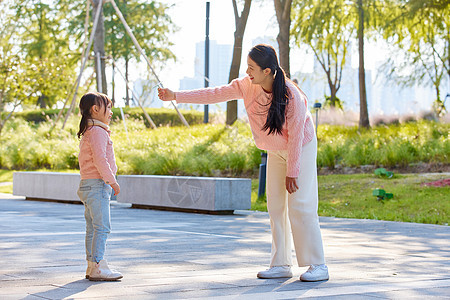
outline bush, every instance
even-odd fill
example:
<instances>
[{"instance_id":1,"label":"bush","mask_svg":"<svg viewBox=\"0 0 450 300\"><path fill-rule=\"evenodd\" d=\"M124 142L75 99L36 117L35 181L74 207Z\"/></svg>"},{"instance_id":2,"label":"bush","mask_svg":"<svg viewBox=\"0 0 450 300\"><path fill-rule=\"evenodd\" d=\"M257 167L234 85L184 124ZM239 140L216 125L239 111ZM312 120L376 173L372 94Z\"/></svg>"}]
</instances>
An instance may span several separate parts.
<instances>
[{"instance_id":1,"label":"bush","mask_svg":"<svg viewBox=\"0 0 450 300\"><path fill-rule=\"evenodd\" d=\"M213 124L194 125L189 128L182 126L147 128L143 121L129 117L127 121L128 135L121 121L111 124L116 159L120 174L150 174L200 176L229 176L244 177L257 176L261 159L261 150L257 149L253 141L251 131L247 123L237 122L232 126ZM431 121L421 121L402 125L378 126L368 130L359 131L357 127L350 127L331 125L321 125L318 129L319 134L317 159L319 167L327 167L331 169L341 166L357 167L363 165L371 165L388 167L405 166L421 163L436 163L448 165L450 151L449 124L442 124ZM22 117L15 117L8 121L0 136L0 168L33 170L42 168L57 169L78 169L78 148L79 142L76 136L78 130L79 116L72 116L61 131L62 120L51 133L52 122L26 122Z\"/></svg>"},{"instance_id":2,"label":"bush","mask_svg":"<svg viewBox=\"0 0 450 300\"><path fill-rule=\"evenodd\" d=\"M162 108L145 108L146 111L157 126L174 126L183 125L177 113L174 109ZM36 110L31 110L15 113L14 117L23 119L28 122L31 122L37 124L51 120L56 118L60 110L58 109L40 109ZM130 118L134 120L143 120L148 128L150 125L145 117L141 108L137 107L124 107L123 111L127 119ZM180 110L181 113L190 125L203 123L203 112L192 110ZM122 122L120 108L113 108L113 118L112 123ZM77 116L79 109L75 108L72 113ZM64 111L63 116L67 113L68 109L67 107Z\"/></svg>"},{"instance_id":3,"label":"bush","mask_svg":"<svg viewBox=\"0 0 450 300\"><path fill-rule=\"evenodd\" d=\"M424 120L405 124L382 125L371 128L373 129L359 131L357 126L350 127L331 125L320 125L318 129L318 140L319 144L318 155L318 167L324 166L332 168L338 163L347 166L354 167L364 165L372 165L390 167L402 167L417 163L441 163L448 164L450 149L450 141L448 133L450 129L450 125Z\"/></svg>"}]
</instances>

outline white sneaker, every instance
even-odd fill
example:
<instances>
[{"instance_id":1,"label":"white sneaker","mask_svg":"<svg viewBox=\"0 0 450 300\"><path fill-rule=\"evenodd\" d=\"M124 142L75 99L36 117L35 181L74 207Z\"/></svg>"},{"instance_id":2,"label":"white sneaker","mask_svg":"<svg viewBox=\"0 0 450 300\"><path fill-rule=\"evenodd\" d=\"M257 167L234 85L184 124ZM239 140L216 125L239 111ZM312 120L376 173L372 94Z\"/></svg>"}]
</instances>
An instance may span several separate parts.
<instances>
[{"instance_id":1,"label":"white sneaker","mask_svg":"<svg viewBox=\"0 0 450 300\"><path fill-rule=\"evenodd\" d=\"M324 264L320 264L322 265L311 265L307 271L300 276L300 280L309 282L320 281L328 280L329 279L329 275L327 266Z\"/></svg>"},{"instance_id":2,"label":"white sneaker","mask_svg":"<svg viewBox=\"0 0 450 300\"><path fill-rule=\"evenodd\" d=\"M122 274L114 270L110 270L106 261L107 260L102 260L98 263L93 262L92 265L92 269L88 279L91 281L114 281L122 278L123 276Z\"/></svg>"},{"instance_id":3,"label":"white sneaker","mask_svg":"<svg viewBox=\"0 0 450 300\"><path fill-rule=\"evenodd\" d=\"M91 271L92 271L93 266L94 262L88 261L90 260L87 260L88 266L87 266L85 278L88 279L89 279Z\"/></svg>"},{"instance_id":4,"label":"white sneaker","mask_svg":"<svg viewBox=\"0 0 450 300\"><path fill-rule=\"evenodd\" d=\"M257 277L260 278L264 279L283 278L289 278L293 276L290 266L274 266L267 269L268 270L258 272Z\"/></svg>"}]
</instances>

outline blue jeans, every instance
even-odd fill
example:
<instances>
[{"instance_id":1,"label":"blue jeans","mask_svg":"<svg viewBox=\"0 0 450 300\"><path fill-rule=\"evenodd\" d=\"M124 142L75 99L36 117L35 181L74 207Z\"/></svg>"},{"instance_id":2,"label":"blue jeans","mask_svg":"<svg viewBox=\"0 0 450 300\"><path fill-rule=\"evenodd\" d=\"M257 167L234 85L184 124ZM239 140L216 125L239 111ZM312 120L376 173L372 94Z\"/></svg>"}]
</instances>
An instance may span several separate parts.
<instances>
[{"instance_id":1,"label":"blue jeans","mask_svg":"<svg viewBox=\"0 0 450 300\"><path fill-rule=\"evenodd\" d=\"M86 259L89 261L98 262L103 259L106 247L106 241L111 229L110 218L110 200L112 192L111 186L106 184L102 179L84 179L81 180L77 194L85 207L86 231L85 243L86 249Z\"/></svg>"}]
</instances>

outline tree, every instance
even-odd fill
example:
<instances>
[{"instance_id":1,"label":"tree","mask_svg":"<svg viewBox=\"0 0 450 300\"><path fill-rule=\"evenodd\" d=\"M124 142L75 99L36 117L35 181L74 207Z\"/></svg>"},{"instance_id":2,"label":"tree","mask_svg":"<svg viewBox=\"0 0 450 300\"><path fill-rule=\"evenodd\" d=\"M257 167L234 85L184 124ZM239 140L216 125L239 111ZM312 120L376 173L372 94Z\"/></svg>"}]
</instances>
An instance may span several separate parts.
<instances>
[{"instance_id":1,"label":"tree","mask_svg":"<svg viewBox=\"0 0 450 300\"><path fill-rule=\"evenodd\" d=\"M345 13L349 19L348 26L346 22L342 23L343 28L340 29L336 28L336 30L349 30L353 36L356 32L356 39L358 42L359 68L360 111L360 119L359 124L360 128L364 127L366 128L370 127L367 105L365 78L364 55L364 41L366 38L367 33L375 32L378 27L380 22L384 19L384 11L381 9L386 2L390 2L390 0L373 0L369 1L355 0L347 0L343 1L343 10L339 11L333 11L334 3L337 1L326 0L315 2L320 8L319 9L326 11L331 15L335 15L338 18L343 18ZM314 22L321 22L326 23L330 21L326 19L320 20L315 20L309 18L303 23L297 26L306 27L307 32L312 25L314 31ZM323 38L317 35L317 37L320 41ZM294 15L298 13L294 11Z\"/></svg>"},{"instance_id":2,"label":"tree","mask_svg":"<svg viewBox=\"0 0 450 300\"><path fill-rule=\"evenodd\" d=\"M279 27L279 32L277 36L277 40L279 47L279 56L280 64L283 69L288 77L290 77L290 44L289 46L290 38L291 12L292 0L274 0L275 10Z\"/></svg>"},{"instance_id":3,"label":"tree","mask_svg":"<svg viewBox=\"0 0 450 300\"><path fill-rule=\"evenodd\" d=\"M177 28L173 23L168 13L170 6L157 1L131 0L115 0L118 7L122 13L133 33L138 40L145 53L151 62L157 65L170 59L175 59L175 55L170 50L171 43L169 37L171 33L175 32ZM105 3L103 7L105 50L105 55L110 56L117 62L123 60L125 64L125 76L128 81L129 75L129 64L131 60L141 61L140 54L133 45L114 9L110 3ZM76 35L76 43L81 44L84 37L85 0L58 0L58 3L68 16L69 27L72 34ZM127 90L126 103L129 104L129 95ZM88 34L90 34L92 27L92 21L89 27Z\"/></svg>"},{"instance_id":4,"label":"tree","mask_svg":"<svg viewBox=\"0 0 450 300\"><path fill-rule=\"evenodd\" d=\"M17 96L19 88L19 67L21 58L19 54L20 48L15 46L9 42L14 36L16 31L16 20L6 13L8 9L6 3L0 3L0 135L5 124L12 115L14 111L21 102ZM7 106L12 106L8 112L7 110Z\"/></svg>"},{"instance_id":5,"label":"tree","mask_svg":"<svg viewBox=\"0 0 450 300\"><path fill-rule=\"evenodd\" d=\"M20 55L23 60L21 67L22 70L27 69L28 75L28 80L23 84L27 85L31 93L30 98L34 100L42 108L51 106L61 99L65 97L73 81L75 73L75 65L78 58L69 48L70 35L68 35L65 25L64 18L58 11L45 4L40 1L16 1L14 6L11 7L15 13L17 38L13 44L21 49Z\"/></svg>"},{"instance_id":6,"label":"tree","mask_svg":"<svg viewBox=\"0 0 450 300\"><path fill-rule=\"evenodd\" d=\"M341 85L342 76L342 72L346 62L350 40L352 35L351 19L348 13L348 7L343 0L330 1L326 3L328 9L323 9L324 1L314 0L307 0L303 1L295 1L294 8L296 12L293 16L293 26L291 32L295 39L297 45L306 44L311 48L317 60L325 73L330 91L330 95L327 99L329 106L342 108L342 104L337 97L337 93Z\"/></svg>"},{"instance_id":7,"label":"tree","mask_svg":"<svg viewBox=\"0 0 450 300\"><path fill-rule=\"evenodd\" d=\"M357 32L358 44L359 66L358 70L360 101L360 110L359 127L369 128L370 126L368 112L367 100L365 80L364 52L364 26L365 22L364 13L363 0L357 0L357 7L358 23Z\"/></svg>"},{"instance_id":8,"label":"tree","mask_svg":"<svg viewBox=\"0 0 450 300\"><path fill-rule=\"evenodd\" d=\"M441 85L445 75L450 83L450 21L448 17L450 10L449 2L428 0L429 1L408 0L397 0L395 9L391 9L391 16L384 28L384 38L391 44L395 45L394 51L399 52L403 55L396 55L395 57L403 56L401 60L390 57L383 68L389 73L389 78L393 78L399 83L407 86L418 83L430 85L434 87L436 94L436 98L434 102L434 110L439 117L447 111L441 97Z\"/></svg>"},{"instance_id":9,"label":"tree","mask_svg":"<svg viewBox=\"0 0 450 300\"><path fill-rule=\"evenodd\" d=\"M176 59L170 48L173 44L169 38L170 34L177 30L168 13L169 6L159 2L152 1L150 2L138 0L124 0L116 3L145 53L152 63L159 64L170 59ZM134 46L123 25L117 16L115 11L111 5L104 5L106 43L106 47L107 51L115 61L122 59L125 61L125 77L128 81L129 73L129 63L132 58L139 62L141 58L140 54ZM129 106L129 95L127 88L126 95L126 105Z\"/></svg>"},{"instance_id":10,"label":"tree","mask_svg":"<svg viewBox=\"0 0 450 300\"><path fill-rule=\"evenodd\" d=\"M232 0L234 12L236 29L234 35L234 46L233 50L232 63L230 69L229 78L229 82L236 78L238 78L241 61L242 51L243 38L250 10L251 4L251 0L245 0L243 8L239 16L237 5L237 0ZM234 123L237 119L237 100L227 101L227 107L226 124L230 125Z\"/></svg>"}]
</instances>

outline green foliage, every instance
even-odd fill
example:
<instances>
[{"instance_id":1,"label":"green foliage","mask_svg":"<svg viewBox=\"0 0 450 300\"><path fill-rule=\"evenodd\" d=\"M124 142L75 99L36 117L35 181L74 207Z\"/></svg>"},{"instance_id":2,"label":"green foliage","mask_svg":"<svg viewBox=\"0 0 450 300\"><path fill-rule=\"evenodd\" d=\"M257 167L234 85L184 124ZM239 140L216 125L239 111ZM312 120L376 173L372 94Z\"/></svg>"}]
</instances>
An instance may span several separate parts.
<instances>
[{"instance_id":1,"label":"green foliage","mask_svg":"<svg viewBox=\"0 0 450 300\"><path fill-rule=\"evenodd\" d=\"M167 13L169 6L160 2L152 1L126 0L128 1L116 1L116 3L134 34L150 61L162 62L176 57L168 48L174 44L170 40L170 36L176 29ZM141 55L134 46L124 27L113 8L109 3L104 6L105 30L105 47L111 54L115 60L122 58L126 60L133 58L139 61L141 59Z\"/></svg>"},{"instance_id":2,"label":"green foliage","mask_svg":"<svg viewBox=\"0 0 450 300\"><path fill-rule=\"evenodd\" d=\"M120 174L161 174L205 176L257 176L262 153L254 144L249 126L239 122L230 127L216 124L195 125L191 122L191 128L161 126L155 130L146 127L142 117L138 117L134 120L129 109L130 116L127 120L128 138L122 122L113 122L111 126L117 162ZM317 160L319 168L355 167L363 165L374 165L387 168L406 166L423 162L448 164L450 151L449 124L443 124L430 121L421 121L414 123L374 127L373 129L360 131L355 127L320 125L318 129L318 151ZM71 116L64 131L59 130L60 124L49 134L51 122L29 123L17 116L9 122L0 136L0 168L9 169L22 169L55 168L60 169L77 168L78 142L76 135L79 120L77 116ZM200 121L201 114L193 113L193 117Z\"/></svg>"},{"instance_id":3,"label":"green foliage","mask_svg":"<svg viewBox=\"0 0 450 300\"><path fill-rule=\"evenodd\" d=\"M345 66L351 38L354 33L354 29L353 20L351 12L351 6L345 1L341 0L337 1L300 0L294 1L292 13L293 24L291 32L295 39L297 45L307 44L310 47L326 76L326 80L330 89L331 99L328 103L333 107L337 106L340 107L341 101L335 96L341 87L342 71Z\"/></svg>"},{"instance_id":4,"label":"green foliage","mask_svg":"<svg viewBox=\"0 0 450 300\"><path fill-rule=\"evenodd\" d=\"M337 164L353 167L363 165L372 165L390 167L400 167L419 162L434 163L448 163L450 150L450 141L449 137L450 125L427 121L420 121L414 123L400 124L388 126L383 125L375 127L371 130L367 130L359 131L357 127L351 127L328 125L321 125L318 129L319 142L318 161L318 166L326 166L333 169Z\"/></svg>"},{"instance_id":5,"label":"green foliage","mask_svg":"<svg viewBox=\"0 0 450 300\"><path fill-rule=\"evenodd\" d=\"M433 107L438 116L445 114L446 108L441 98L441 86L445 77L449 75L450 63L450 22L448 16L450 12L448 1L398 0L391 11L386 23L382 27L383 36L391 46L392 54L387 60L382 69L387 74L398 83L405 86L410 86L417 83L431 85L436 92L436 98Z\"/></svg>"},{"instance_id":6,"label":"green foliage","mask_svg":"<svg viewBox=\"0 0 450 300\"><path fill-rule=\"evenodd\" d=\"M22 0L16 1L12 9L15 13L16 22L17 26L16 31L21 33L16 36L15 46L20 48L26 63L19 67L28 69L28 75L27 80L23 83L29 92L29 98L33 103L38 104L43 108L50 107L58 101L65 98L69 89L75 80L75 68L79 58L79 53L69 50L69 44L70 36L67 31L66 24L66 16L53 7L40 1L31 1Z\"/></svg>"},{"instance_id":7,"label":"green foliage","mask_svg":"<svg viewBox=\"0 0 450 300\"><path fill-rule=\"evenodd\" d=\"M138 130L135 126L132 141L128 142L123 129L117 132L118 141L114 143L118 148L116 155L120 172L124 174L158 174L206 176L251 176L257 173L258 164L255 164L255 158L260 152L254 145L248 127L241 123L237 123L232 127L226 127L222 125L196 125L188 129L184 127L163 127L153 131Z\"/></svg>"},{"instance_id":8,"label":"green foliage","mask_svg":"<svg viewBox=\"0 0 450 300\"><path fill-rule=\"evenodd\" d=\"M242 123L237 123L232 127L227 127L223 125L191 125L191 129L183 126L177 127L160 127L156 129L148 129L142 120L134 120L130 117L127 121L128 136L121 122L111 123L112 133L117 163L120 174L162 174L208 176L254 176L258 171L260 152L254 145L250 131L247 125ZM13 118L6 126L0 138L0 168L33 170L39 168L62 169L78 169L78 142L76 135L79 119L73 115L69 120L64 131L55 129L49 135L51 123L45 122L36 124L27 122L21 118ZM200 121L198 114L193 112L192 117Z\"/></svg>"},{"instance_id":9,"label":"green foliage","mask_svg":"<svg viewBox=\"0 0 450 300\"><path fill-rule=\"evenodd\" d=\"M145 108L148 113L157 126L163 126L182 125L182 123L175 111L171 109L157 108ZM59 109L37 109L35 110L30 110L16 113L14 117L23 119L28 122L38 123L50 121L55 119L59 112ZM123 109L126 119L138 120L144 122L148 128L150 126L141 109L137 107L125 107ZM183 115L189 124L201 124L203 121L203 113L198 111L190 110L179 110ZM113 114L112 124L122 122L122 116L121 118L120 108L112 108ZM76 116L78 113L78 108L75 108L73 112ZM63 114L67 113L68 108L66 108ZM6 116L6 113L2 114Z\"/></svg>"},{"instance_id":10,"label":"green foliage","mask_svg":"<svg viewBox=\"0 0 450 300\"><path fill-rule=\"evenodd\" d=\"M329 96L325 96L325 99L323 107L324 109L329 108L337 108L343 111L344 111L343 101L340 98L336 97Z\"/></svg>"},{"instance_id":11,"label":"green foliage","mask_svg":"<svg viewBox=\"0 0 450 300\"><path fill-rule=\"evenodd\" d=\"M173 109L159 108L145 108L147 112L157 126L178 126L183 125L177 113ZM148 128L150 125L143 114L142 109L135 107L124 107L123 111L127 119L130 118L136 120L141 120L145 123ZM203 113L198 111L192 110L180 110L180 113L184 116L189 125L195 124L199 124L203 123ZM113 108L113 122L121 122L121 114L119 108Z\"/></svg>"}]
</instances>

